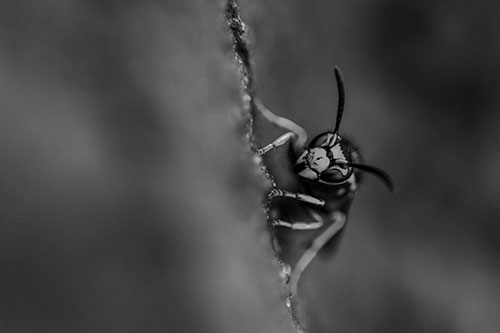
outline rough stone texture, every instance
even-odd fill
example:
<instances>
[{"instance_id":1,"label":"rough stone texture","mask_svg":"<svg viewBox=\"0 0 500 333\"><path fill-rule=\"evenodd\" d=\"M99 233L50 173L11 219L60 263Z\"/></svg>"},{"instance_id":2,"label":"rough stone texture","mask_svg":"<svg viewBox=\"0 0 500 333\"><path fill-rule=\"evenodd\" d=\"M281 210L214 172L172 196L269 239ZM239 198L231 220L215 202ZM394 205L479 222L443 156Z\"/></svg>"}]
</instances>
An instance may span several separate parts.
<instances>
[{"instance_id":1,"label":"rough stone texture","mask_svg":"<svg viewBox=\"0 0 500 333\"><path fill-rule=\"evenodd\" d=\"M3 1L0 7L0 147L1 153L0 296L0 331L8 332L293 332L292 326L283 304L284 298L261 207L264 182L251 156L244 132L238 76L223 15L224 1Z\"/></svg>"}]
</instances>

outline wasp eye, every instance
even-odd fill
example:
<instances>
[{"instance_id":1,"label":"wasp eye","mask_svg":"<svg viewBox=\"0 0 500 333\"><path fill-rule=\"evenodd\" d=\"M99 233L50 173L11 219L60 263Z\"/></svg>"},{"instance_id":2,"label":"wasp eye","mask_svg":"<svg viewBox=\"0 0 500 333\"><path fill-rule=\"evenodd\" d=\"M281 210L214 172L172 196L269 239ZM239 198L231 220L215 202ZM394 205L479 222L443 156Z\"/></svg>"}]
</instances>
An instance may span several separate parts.
<instances>
[{"instance_id":1,"label":"wasp eye","mask_svg":"<svg viewBox=\"0 0 500 333\"><path fill-rule=\"evenodd\" d=\"M320 177L321 180L328 183L337 183L345 181L351 176L353 169L349 167L343 167L336 165L327 170L323 171Z\"/></svg>"},{"instance_id":2,"label":"wasp eye","mask_svg":"<svg viewBox=\"0 0 500 333\"><path fill-rule=\"evenodd\" d=\"M309 145L310 148L319 147L325 147L332 146L335 142L337 138L337 135L333 133L329 132L325 132L318 135L313 139L311 141Z\"/></svg>"}]
</instances>

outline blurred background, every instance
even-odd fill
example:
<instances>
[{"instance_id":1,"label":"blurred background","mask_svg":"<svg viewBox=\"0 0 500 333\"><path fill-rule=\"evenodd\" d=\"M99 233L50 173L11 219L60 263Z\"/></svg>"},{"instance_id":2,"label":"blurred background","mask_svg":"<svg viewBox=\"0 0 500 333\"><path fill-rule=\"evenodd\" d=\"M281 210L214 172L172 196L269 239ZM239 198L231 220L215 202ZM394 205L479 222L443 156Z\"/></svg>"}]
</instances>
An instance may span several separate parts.
<instances>
[{"instance_id":1,"label":"blurred background","mask_svg":"<svg viewBox=\"0 0 500 333\"><path fill-rule=\"evenodd\" d=\"M283 304L284 296L261 207L264 182L247 146L238 75L223 14L225 1L22 1L4 0L0 5L0 198L0 331L5 332L294 332ZM367 176L352 207L347 231L335 256L314 260L299 286L310 332L496 332L500 330L500 269L497 258L500 250L499 172L500 115L495 111L499 107L500 5L493 1L394 1L241 1L240 8L250 30L259 95L268 108L299 123L313 136L333 121L337 97L333 67L340 66L345 78L347 99L342 128L362 149L366 162L387 170L396 180L399 192L392 196L378 181ZM258 141L272 134L257 130Z\"/></svg>"}]
</instances>

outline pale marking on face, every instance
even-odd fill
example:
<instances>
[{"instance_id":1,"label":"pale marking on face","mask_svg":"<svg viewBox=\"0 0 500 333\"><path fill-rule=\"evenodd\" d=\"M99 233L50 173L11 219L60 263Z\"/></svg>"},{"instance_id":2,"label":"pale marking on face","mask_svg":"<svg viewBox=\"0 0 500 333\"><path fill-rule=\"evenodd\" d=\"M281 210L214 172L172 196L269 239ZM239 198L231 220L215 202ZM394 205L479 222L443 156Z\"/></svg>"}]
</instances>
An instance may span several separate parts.
<instances>
[{"instance_id":1,"label":"pale marking on face","mask_svg":"<svg viewBox=\"0 0 500 333\"><path fill-rule=\"evenodd\" d=\"M328 138L325 144L323 145L326 146L331 146L337 141L338 135L336 134L328 133Z\"/></svg>"},{"instance_id":2,"label":"pale marking on face","mask_svg":"<svg viewBox=\"0 0 500 333\"><path fill-rule=\"evenodd\" d=\"M327 169L330 163L330 161L325 150L320 148L314 148L309 151L309 152L306 157L308 165L313 169L320 173Z\"/></svg>"},{"instance_id":3,"label":"pale marking on face","mask_svg":"<svg viewBox=\"0 0 500 333\"><path fill-rule=\"evenodd\" d=\"M347 160L347 159L342 150L340 144L335 144L331 149L331 151L333 155L333 159L336 160Z\"/></svg>"},{"instance_id":4,"label":"pale marking on face","mask_svg":"<svg viewBox=\"0 0 500 333\"><path fill-rule=\"evenodd\" d=\"M302 154L299 157L296 162L296 164L298 164L306 161L306 157L308 153L309 150L307 149L305 150L304 150Z\"/></svg>"}]
</instances>

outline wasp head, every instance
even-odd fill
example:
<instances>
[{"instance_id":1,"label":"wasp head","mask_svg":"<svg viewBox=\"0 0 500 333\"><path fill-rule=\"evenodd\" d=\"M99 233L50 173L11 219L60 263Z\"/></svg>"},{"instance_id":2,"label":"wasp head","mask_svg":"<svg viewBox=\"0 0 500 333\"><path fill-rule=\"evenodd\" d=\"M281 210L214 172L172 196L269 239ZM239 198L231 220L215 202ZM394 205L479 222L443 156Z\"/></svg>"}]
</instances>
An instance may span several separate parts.
<instances>
[{"instance_id":1,"label":"wasp head","mask_svg":"<svg viewBox=\"0 0 500 333\"><path fill-rule=\"evenodd\" d=\"M342 139L335 132L325 132L314 138L306 149L301 154L298 158L295 164L294 170L297 175L303 178L329 184L340 184L346 182L352 174L353 170L350 165L351 160L350 152L347 146L342 143Z\"/></svg>"},{"instance_id":2,"label":"wasp head","mask_svg":"<svg viewBox=\"0 0 500 333\"><path fill-rule=\"evenodd\" d=\"M313 139L309 145L299 156L294 167L294 172L300 177L326 184L333 185L339 185L348 182L355 183L353 167L358 170L371 173L377 176L387 185L389 189L393 190L394 186L390 176L381 169L371 166L362 164L352 160L354 152L352 152L347 142L342 140L338 134L343 115L345 98L343 79L339 68L335 67L335 74L338 90L338 103L336 121L334 129L320 134Z\"/></svg>"},{"instance_id":3,"label":"wasp head","mask_svg":"<svg viewBox=\"0 0 500 333\"><path fill-rule=\"evenodd\" d=\"M315 137L299 157L296 162L294 170L297 175L304 178L330 184L340 184L346 182L352 174L352 167L349 166L350 160L350 154L346 146L342 144L342 140L338 134L343 114L344 104L345 99L343 79L339 69L335 67L335 74L337 82L338 92L338 106L335 126L333 130L322 133Z\"/></svg>"}]
</instances>

